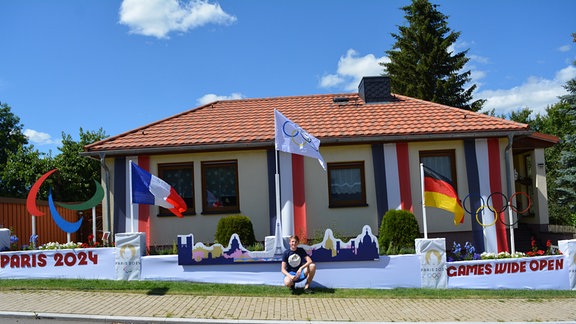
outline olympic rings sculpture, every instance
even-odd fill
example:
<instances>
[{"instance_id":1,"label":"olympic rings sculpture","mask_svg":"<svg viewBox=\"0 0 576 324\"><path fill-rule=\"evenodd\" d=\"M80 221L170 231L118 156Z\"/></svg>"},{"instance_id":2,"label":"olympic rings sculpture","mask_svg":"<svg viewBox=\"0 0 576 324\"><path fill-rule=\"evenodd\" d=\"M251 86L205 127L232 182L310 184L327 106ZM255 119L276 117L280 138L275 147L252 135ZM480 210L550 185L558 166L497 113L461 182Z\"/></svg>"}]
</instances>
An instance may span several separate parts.
<instances>
[{"instance_id":1,"label":"olympic rings sculpture","mask_svg":"<svg viewBox=\"0 0 576 324\"><path fill-rule=\"evenodd\" d=\"M524 215L528 213L532 205L532 201L529 195L525 192L516 192L509 198L504 194L500 192L493 192L487 197L485 202L483 197L477 194L473 194L471 193L466 196L462 202L463 208L465 212L475 217L478 224L484 227L489 227L493 225L499 220L504 226L511 227L517 224L521 215ZM515 222L509 224L501 217L498 216L509 208L518 215L518 216ZM491 222L484 223L480 220L479 215L483 214L485 209L491 210L494 215L494 220ZM514 199L520 196L524 196L527 201L527 207L519 211L518 206L513 205ZM476 197L480 203L479 207L474 211L467 209L466 204L468 198L470 201L470 206L472 210L471 200ZM497 209L495 206L499 202L501 207ZM494 200L499 196L500 200Z\"/></svg>"}]
</instances>

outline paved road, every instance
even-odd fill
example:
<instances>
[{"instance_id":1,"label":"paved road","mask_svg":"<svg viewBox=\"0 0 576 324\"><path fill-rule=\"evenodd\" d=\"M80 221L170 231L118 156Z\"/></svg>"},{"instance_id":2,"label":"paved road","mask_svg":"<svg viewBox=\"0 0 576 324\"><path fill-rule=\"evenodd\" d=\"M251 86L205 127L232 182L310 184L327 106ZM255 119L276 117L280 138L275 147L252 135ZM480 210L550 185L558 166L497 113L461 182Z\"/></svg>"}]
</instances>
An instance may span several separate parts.
<instances>
[{"instance_id":1,"label":"paved road","mask_svg":"<svg viewBox=\"0 0 576 324\"><path fill-rule=\"evenodd\" d=\"M38 323L38 318L47 323L95 322L116 323L255 323L317 323L354 322L371 323L394 322L550 322L576 323L576 298L563 298L547 300L513 299L450 299L328 298L302 295L279 297L196 296L188 295L150 295L138 293L91 292L73 291L29 291L0 291L0 323Z\"/></svg>"}]
</instances>

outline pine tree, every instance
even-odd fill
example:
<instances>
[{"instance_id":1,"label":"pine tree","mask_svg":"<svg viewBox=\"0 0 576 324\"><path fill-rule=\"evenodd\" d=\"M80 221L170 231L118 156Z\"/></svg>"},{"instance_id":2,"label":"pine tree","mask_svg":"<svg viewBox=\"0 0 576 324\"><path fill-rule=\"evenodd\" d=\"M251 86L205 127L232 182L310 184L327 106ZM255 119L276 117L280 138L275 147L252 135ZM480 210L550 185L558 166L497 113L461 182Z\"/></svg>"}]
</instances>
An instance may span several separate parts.
<instances>
[{"instance_id":1,"label":"pine tree","mask_svg":"<svg viewBox=\"0 0 576 324\"><path fill-rule=\"evenodd\" d=\"M564 149L561 154L560 161L559 175L556 179L559 203L563 204L568 207L572 215L573 225L576 225L576 131L574 131L576 128L576 77L567 82L564 88L568 91L567 95L560 97L561 102L565 104L564 109L565 114L574 118L571 123L573 127L573 132L565 135L563 139Z\"/></svg>"},{"instance_id":2,"label":"pine tree","mask_svg":"<svg viewBox=\"0 0 576 324\"><path fill-rule=\"evenodd\" d=\"M433 5L426 0L412 0L412 4L401 9L405 11L405 17L408 22L408 26L399 26L399 34L390 34L397 40L392 49L386 52L391 61L387 63L379 63L385 67L385 74L390 75L392 91L399 94L469 110L476 111L481 109L486 100L476 100L470 104L476 85L463 89L471 79L469 70L462 73L458 73L469 60L466 56L467 51L460 52L453 55L449 48L457 41L460 33L451 31L447 24L447 16L436 10L437 5Z\"/></svg>"}]
</instances>

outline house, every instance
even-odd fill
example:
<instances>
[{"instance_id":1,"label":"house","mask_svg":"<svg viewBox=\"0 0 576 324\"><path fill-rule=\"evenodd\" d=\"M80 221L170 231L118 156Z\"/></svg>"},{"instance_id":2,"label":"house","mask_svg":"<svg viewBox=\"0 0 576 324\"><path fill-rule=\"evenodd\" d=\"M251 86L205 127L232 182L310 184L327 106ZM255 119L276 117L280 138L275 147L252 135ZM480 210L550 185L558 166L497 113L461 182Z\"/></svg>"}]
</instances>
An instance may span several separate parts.
<instances>
[{"instance_id":1,"label":"house","mask_svg":"<svg viewBox=\"0 0 576 324\"><path fill-rule=\"evenodd\" d=\"M472 241L478 251L498 252L510 249L510 223L516 229L524 223L540 232L547 230L548 214L544 149L559 141L556 137L532 132L528 125L391 93L389 77L363 77L357 93L328 94L216 101L86 146L82 154L100 159L105 192L103 226L113 233L136 231L145 232L148 246L172 245L179 234L193 233L197 241L213 242L218 221L224 216L238 214L250 217L258 241L275 234L276 214L275 176L279 164L281 220L285 225L283 234L294 233L306 238L316 237L329 227L339 237L356 236L366 224L377 234L383 216L389 209L405 209L414 212L423 233L423 219L420 170L420 162L452 180L466 211L463 223L454 225L452 213L436 208L426 207L428 237L446 237L448 241ZM185 200L188 208L183 218L176 218L162 207L129 204L129 160L171 184ZM275 109L321 141L320 152L327 164L326 172L315 159L281 152L276 156L274 113ZM512 202L512 216L508 211L508 200Z\"/></svg>"}]
</instances>

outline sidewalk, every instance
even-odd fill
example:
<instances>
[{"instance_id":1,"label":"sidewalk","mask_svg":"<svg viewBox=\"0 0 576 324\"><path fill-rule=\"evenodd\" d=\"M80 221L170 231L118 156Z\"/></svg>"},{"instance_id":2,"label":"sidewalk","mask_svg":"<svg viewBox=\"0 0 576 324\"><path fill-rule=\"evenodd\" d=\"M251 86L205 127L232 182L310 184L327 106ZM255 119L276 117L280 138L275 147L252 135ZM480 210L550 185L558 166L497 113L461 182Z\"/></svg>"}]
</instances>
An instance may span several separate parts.
<instances>
[{"instance_id":1,"label":"sidewalk","mask_svg":"<svg viewBox=\"0 0 576 324\"><path fill-rule=\"evenodd\" d=\"M79 321L102 321L110 323L147 322L235 323L312 322L503 322L565 322L576 323L576 299L572 298L545 300L511 299L411 299L325 298L303 295L280 297L197 296L187 295L151 295L132 293L57 291L0 291L0 319L17 317L73 319Z\"/></svg>"}]
</instances>

